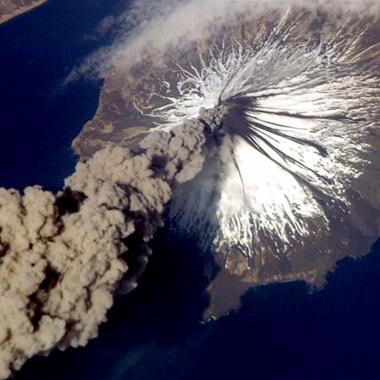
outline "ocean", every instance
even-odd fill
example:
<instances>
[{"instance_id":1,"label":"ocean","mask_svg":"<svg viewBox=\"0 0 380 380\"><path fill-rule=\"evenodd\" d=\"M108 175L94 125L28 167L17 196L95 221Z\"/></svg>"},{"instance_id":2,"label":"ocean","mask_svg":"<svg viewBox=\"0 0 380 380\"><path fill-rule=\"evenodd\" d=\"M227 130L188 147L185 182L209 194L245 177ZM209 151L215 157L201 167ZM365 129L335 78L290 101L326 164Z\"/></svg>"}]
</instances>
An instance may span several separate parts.
<instances>
[{"instance_id":1,"label":"ocean","mask_svg":"<svg viewBox=\"0 0 380 380\"><path fill-rule=\"evenodd\" d=\"M92 118L96 110L102 82L83 79L64 86L65 79L72 69L78 66L86 56L109 42L109 36L105 35L97 39L91 38L101 20L116 11L125 1L99 1L93 2L85 0L77 1L73 0L57 1L53 0L31 12L21 16L0 27L0 59L1 65L0 76L1 92L0 96L2 145L0 152L0 184L7 187L23 188L28 185L38 184L50 189L62 188L63 179L74 171L76 159L70 148L71 141L77 136L86 121Z\"/></svg>"},{"instance_id":2,"label":"ocean","mask_svg":"<svg viewBox=\"0 0 380 380\"><path fill-rule=\"evenodd\" d=\"M205 266L206 258L200 256L194 243L187 241L170 239L167 230L162 230L152 244L155 253L136 291L125 297L117 297L107 323L101 326L99 337L84 348L71 349L30 360L16 376L16 380L143 380L254 379L263 380L380 379L378 361L380 350L380 240L375 244L370 254L359 260L345 259L338 263L336 272L329 274L324 290L312 291L301 281L253 288L242 298L242 307L238 312L207 323L201 322L202 312L207 304ZM103 17L120 11L127 1L50 0L47 4L0 27L0 107L1 113L0 186L22 189L27 185L38 184L52 190L60 189L65 177L73 172L76 159L70 148L71 141L96 111L101 83L83 79L64 86L64 78L90 53L110 42L110 35L105 35L95 40L90 37Z\"/></svg>"}]
</instances>

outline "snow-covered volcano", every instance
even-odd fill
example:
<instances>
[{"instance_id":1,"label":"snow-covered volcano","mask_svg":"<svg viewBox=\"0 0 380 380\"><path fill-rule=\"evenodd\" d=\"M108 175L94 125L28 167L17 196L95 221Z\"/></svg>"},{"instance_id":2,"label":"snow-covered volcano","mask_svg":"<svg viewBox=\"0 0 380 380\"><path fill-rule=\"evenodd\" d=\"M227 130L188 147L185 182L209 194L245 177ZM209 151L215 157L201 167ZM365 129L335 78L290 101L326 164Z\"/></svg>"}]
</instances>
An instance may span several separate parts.
<instances>
[{"instance_id":1,"label":"snow-covered volcano","mask_svg":"<svg viewBox=\"0 0 380 380\"><path fill-rule=\"evenodd\" d=\"M186 120L198 118L203 109L218 109L222 114L221 131L209 145L203 170L195 179L181 188L172 203L170 214L179 230L192 235L206 251L214 252L221 267L247 284L252 284L291 279L304 279L317 286L323 283L325 274L341 256L365 254L378 234L380 202L377 189L379 185L380 55L379 19L367 12L322 5L311 8L296 5L255 12L247 1L247 8L231 17L205 22L204 34L189 30L185 39L173 38L157 49L148 43L137 56L137 63L123 65L121 55L114 55L114 69L107 76L99 110L94 120L89 123L74 144L78 152L86 156L111 141L129 146L139 139L139 132L153 129L174 130ZM170 14L160 26L168 31L170 40Z\"/></svg>"}]
</instances>

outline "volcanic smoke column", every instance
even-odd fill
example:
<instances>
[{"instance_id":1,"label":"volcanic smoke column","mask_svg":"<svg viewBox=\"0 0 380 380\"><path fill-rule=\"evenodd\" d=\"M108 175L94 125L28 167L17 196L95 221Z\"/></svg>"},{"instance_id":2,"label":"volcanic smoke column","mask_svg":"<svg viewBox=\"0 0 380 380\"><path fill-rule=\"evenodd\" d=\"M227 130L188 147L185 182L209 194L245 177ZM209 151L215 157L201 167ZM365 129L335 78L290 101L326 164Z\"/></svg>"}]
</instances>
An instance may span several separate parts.
<instances>
[{"instance_id":1,"label":"volcanic smoke column","mask_svg":"<svg viewBox=\"0 0 380 380\"><path fill-rule=\"evenodd\" d=\"M150 251L148 244L154 233L163 224L162 215L165 205L172 198L172 190L178 185L192 178L201 169L204 157L203 149L206 139L205 128L210 133L219 125L221 116L218 110L212 113L204 112L202 120L189 122L169 133L161 131L151 132L133 151L112 145L98 152L87 162L78 163L75 174L66 179L66 188L60 194L53 194L38 187L29 187L21 194L15 190L0 189L0 378L4 379L20 368L26 360L36 354L47 353L54 348L64 349L70 346L84 346L88 340L97 336L99 324L106 320L106 313L113 303L115 292L127 292L135 287L138 276L146 265Z\"/></svg>"}]
</instances>

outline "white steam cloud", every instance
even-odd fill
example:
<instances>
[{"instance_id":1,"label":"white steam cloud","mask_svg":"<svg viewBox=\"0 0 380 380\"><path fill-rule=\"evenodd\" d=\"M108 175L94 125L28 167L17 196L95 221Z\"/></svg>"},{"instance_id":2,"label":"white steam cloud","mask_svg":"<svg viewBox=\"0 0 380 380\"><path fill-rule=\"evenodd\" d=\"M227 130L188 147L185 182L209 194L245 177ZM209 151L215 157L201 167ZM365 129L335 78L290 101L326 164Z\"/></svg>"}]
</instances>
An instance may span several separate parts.
<instances>
[{"instance_id":1,"label":"white steam cloud","mask_svg":"<svg viewBox=\"0 0 380 380\"><path fill-rule=\"evenodd\" d=\"M192 0L188 1L178 0L158 0L153 2L149 0L135 0L129 6L125 13L116 17L106 19L94 33L94 38L98 34L102 34L103 28L117 30L113 33L114 39L112 45L102 48L97 52L89 57L68 75L66 83L84 75L104 77L111 69L124 71L148 56L154 56L157 65L161 64L164 57L171 49L178 54L185 51L192 42L210 37L222 25L234 24L243 16L252 20L258 19L263 15L267 16L274 12L286 11L291 7L301 7L316 13L322 9L327 12L344 14L363 13L378 16L380 9L378 0L359 1L355 0L337 0L333 1L323 0L239 0L232 1L226 0Z\"/></svg>"}]
</instances>

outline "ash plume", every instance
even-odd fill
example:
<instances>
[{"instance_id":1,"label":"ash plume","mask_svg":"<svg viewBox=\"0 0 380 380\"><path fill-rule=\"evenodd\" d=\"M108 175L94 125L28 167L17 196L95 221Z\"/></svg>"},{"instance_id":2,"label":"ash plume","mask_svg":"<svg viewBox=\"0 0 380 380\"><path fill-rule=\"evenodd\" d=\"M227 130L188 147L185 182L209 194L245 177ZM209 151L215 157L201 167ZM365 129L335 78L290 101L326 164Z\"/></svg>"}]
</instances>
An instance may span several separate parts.
<instances>
[{"instance_id":1,"label":"ash plume","mask_svg":"<svg viewBox=\"0 0 380 380\"><path fill-rule=\"evenodd\" d=\"M210 132L215 126L210 115L206 113L201 121L192 121L169 133L161 131L151 133L133 150L111 145L98 152L89 161L78 163L75 174L65 180L65 189L56 195L37 186L26 188L23 194L15 190L0 189L0 378L5 379L21 367L27 359L37 354L46 354L54 348L65 349L69 347L83 346L91 339L97 336L99 324L105 321L107 312L113 303L115 292L127 292L135 288L138 275L142 272L151 253L148 244L154 233L163 223L162 216L166 203L171 199L174 187L192 178L201 169L204 157L203 148L206 140L205 125Z\"/></svg>"}]
</instances>

